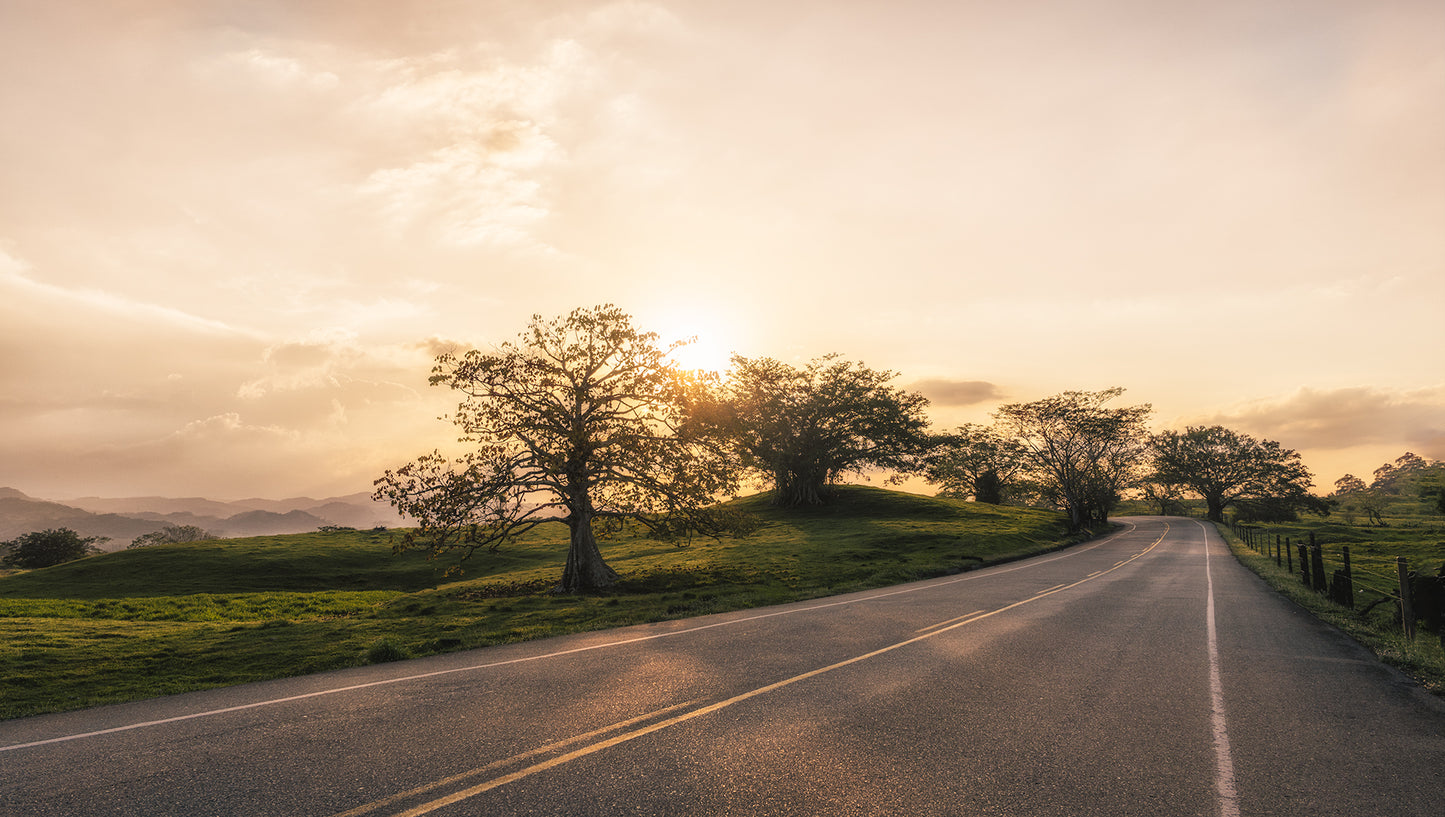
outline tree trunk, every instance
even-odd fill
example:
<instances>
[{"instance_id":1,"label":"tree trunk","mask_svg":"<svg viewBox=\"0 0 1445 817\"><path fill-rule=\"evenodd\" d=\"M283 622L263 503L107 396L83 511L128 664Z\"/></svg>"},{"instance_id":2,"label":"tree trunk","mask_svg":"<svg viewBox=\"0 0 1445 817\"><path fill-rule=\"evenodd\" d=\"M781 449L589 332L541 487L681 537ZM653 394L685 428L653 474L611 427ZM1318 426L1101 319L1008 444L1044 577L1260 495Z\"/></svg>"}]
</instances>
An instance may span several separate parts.
<instances>
[{"instance_id":1,"label":"tree trunk","mask_svg":"<svg viewBox=\"0 0 1445 817\"><path fill-rule=\"evenodd\" d=\"M1083 510L1077 502L1067 502L1067 508L1070 519L1070 532L1079 532L1085 528L1084 515Z\"/></svg>"},{"instance_id":2,"label":"tree trunk","mask_svg":"<svg viewBox=\"0 0 1445 817\"><path fill-rule=\"evenodd\" d=\"M1210 521L1222 523L1224 522L1223 514L1224 506L1222 498L1218 496L1206 496L1207 510L1207 516Z\"/></svg>"},{"instance_id":3,"label":"tree trunk","mask_svg":"<svg viewBox=\"0 0 1445 817\"><path fill-rule=\"evenodd\" d=\"M826 478L784 471L779 471L775 481L774 503L781 507L799 507L825 504Z\"/></svg>"},{"instance_id":4,"label":"tree trunk","mask_svg":"<svg viewBox=\"0 0 1445 817\"><path fill-rule=\"evenodd\" d=\"M993 469L989 469L979 474L975 481L975 498L977 502L996 505L1002 504L1002 484L997 471Z\"/></svg>"},{"instance_id":5,"label":"tree trunk","mask_svg":"<svg viewBox=\"0 0 1445 817\"><path fill-rule=\"evenodd\" d=\"M610 587L618 581L619 575L605 563L600 552L591 525L591 514L574 514L573 521L568 524L571 530L569 550L562 579L555 592L572 593L587 592Z\"/></svg>"}]
</instances>

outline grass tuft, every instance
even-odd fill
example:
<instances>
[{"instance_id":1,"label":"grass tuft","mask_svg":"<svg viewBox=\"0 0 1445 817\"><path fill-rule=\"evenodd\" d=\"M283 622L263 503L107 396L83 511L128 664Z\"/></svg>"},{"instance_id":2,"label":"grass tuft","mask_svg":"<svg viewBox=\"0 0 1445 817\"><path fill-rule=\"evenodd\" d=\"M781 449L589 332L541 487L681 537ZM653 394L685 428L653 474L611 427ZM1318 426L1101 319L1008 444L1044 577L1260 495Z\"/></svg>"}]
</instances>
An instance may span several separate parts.
<instances>
[{"instance_id":1,"label":"grass tuft","mask_svg":"<svg viewBox=\"0 0 1445 817\"><path fill-rule=\"evenodd\" d=\"M411 657L411 653L391 639L383 639L372 644L366 651L365 655L367 663L374 664L404 660Z\"/></svg>"}]
</instances>

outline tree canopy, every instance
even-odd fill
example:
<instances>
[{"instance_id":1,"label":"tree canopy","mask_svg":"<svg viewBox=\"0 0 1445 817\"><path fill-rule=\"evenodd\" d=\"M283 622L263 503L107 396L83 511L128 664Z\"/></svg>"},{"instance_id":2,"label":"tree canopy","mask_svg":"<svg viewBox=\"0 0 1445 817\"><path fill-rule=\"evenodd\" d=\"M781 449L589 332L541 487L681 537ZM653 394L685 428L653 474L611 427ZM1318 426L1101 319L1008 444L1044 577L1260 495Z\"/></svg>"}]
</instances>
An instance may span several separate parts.
<instances>
[{"instance_id":1,"label":"tree canopy","mask_svg":"<svg viewBox=\"0 0 1445 817\"><path fill-rule=\"evenodd\" d=\"M1027 469L1048 502L1067 511L1074 530L1105 522L1126 489L1136 483L1147 448L1145 422L1153 408L1147 404L1110 409L1104 405L1122 394L1124 389L1116 387L1096 392L1070 391L1032 402L1002 405L995 414L1000 434L1018 443Z\"/></svg>"},{"instance_id":2,"label":"tree canopy","mask_svg":"<svg viewBox=\"0 0 1445 817\"><path fill-rule=\"evenodd\" d=\"M769 358L734 357L724 398L708 415L711 425L733 440L743 467L772 486L776 503L785 506L820 504L826 500L827 488L846 475L881 469L904 473L919 470L928 445L925 397L887 385L896 373L871 369L860 362L845 361L833 354L814 359L801 368Z\"/></svg>"},{"instance_id":3,"label":"tree canopy","mask_svg":"<svg viewBox=\"0 0 1445 817\"><path fill-rule=\"evenodd\" d=\"M1014 478L1024 466L1023 450L1020 443L1001 434L997 429L976 424L967 424L957 428L954 432L936 437L933 448L927 458L924 475L927 481L940 487L940 495L973 500L990 504L1001 504Z\"/></svg>"},{"instance_id":4,"label":"tree canopy","mask_svg":"<svg viewBox=\"0 0 1445 817\"><path fill-rule=\"evenodd\" d=\"M81 537L74 529L62 528L27 533L2 544L7 552L2 563L26 569L34 569L52 566L79 559L90 554L101 552L96 543L107 541L107 537Z\"/></svg>"},{"instance_id":5,"label":"tree canopy","mask_svg":"<svg viewBox=\"0 0 1445 817\"><path fill-rule=\"evenodd\" d=\"M674 347L658 348L656 335L637 331L628 315L609 304L546 320L537 315L516 342L503 343L492 352L472 351L438 356L430 381L458 391L464 396L453 419L471 450L453 461L434 451L377 479L377 495L420 523L419 534L403 540L401 547L424 546L436 552L460 550L464 560L480 548L493 549L539 525L553 523L569 528L569 549L558 591L575 592L608 587L619 578L600 553L596 536L633 522L669 539L694 532L717 533L729 523L715 506L718 498L735 490L735 470L722 444L689 419L708 386L698 375L682 373L667 357Z\"/></svg>"},{"instance_id":6,"label":"tree canopy","mask_svg":"<svg viewBox=\"0 0 1445 817\"><path fill-rule=\"evenodd\" d=\"M127 548L131 549L163 544L201 541L218 538L215 535L196 525L166 525L160 530L151 532L135 537Z\"/></svg>"},{"instance_id":7,"label":"tree canopy","mask_svg":"<svg viewBox=\"0 0 1445 817\"><path fill-rule=\"evenodd\" d=\"M1312 476L1296 451L1284 448L1276 441L1262 440L1217 425L1213 426L1190 426L1183 432L1168 430L1155 435L1152 440L1156 478L1182 485L1205 500L1208 519L1222 522L1224 510L1232 505L1247 504L1253 517L1268 518L1291 514L1301 509L1321 510L1324 503L1311 494Z\"/></svg>"}]
</instances>

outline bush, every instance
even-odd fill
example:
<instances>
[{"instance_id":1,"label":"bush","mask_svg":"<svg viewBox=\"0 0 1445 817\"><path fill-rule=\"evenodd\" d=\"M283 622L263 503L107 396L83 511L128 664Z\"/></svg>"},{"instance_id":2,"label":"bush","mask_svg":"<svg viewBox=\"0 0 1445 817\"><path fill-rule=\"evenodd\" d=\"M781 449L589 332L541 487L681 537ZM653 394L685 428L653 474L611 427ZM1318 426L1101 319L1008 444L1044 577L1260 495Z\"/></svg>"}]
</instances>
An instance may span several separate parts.
<instances>
[{"instance_id":1,"label":"bush","mask_svg":"<svg viewBox=\"0 0 1445 817\"><path fill-rule=\"evenodd\" d=\"M7 551L2 564L28 569L42 568L76 560L101 550L94 545L98 542L108 541L108 537L82 537L69 528L59 528L24 534L3 544Z\"/></svg>"}]
</instances>

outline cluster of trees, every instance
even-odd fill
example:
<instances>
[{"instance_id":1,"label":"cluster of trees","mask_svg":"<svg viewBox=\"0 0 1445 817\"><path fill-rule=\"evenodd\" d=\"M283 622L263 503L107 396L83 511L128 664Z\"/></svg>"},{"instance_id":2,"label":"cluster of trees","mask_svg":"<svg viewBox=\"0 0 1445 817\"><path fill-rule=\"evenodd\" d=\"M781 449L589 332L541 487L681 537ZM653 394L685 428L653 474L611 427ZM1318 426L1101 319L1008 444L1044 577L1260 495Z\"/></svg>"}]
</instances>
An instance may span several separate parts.
<instances>
[{"instance_id":1,"label":"cluster of trees","mask_svg":"<svg viewBox=\"0 0 1445 817\"><path fill-rule=\"evenodd\" d=\"M680 343L664 348L614 305L602 305L549 320L534 316L526 332L491 351L440 355L430 379L463 395L453 420L469 450L452 459L436 450L377 478L375 495L420 523L397 547L461 552L463 561L479 549L492 550L542 524L560 524L570 530L568 555L558 592L604 589L619 579L601 556L597 538L632 524L667 539L745 530L749 521L724 511L719 502L749 482L771 489L774 503L793 507L827 502L830 487L846 477L878 470L922 475L949 496L1060 508L1079 529L1104 522L1127 491L1141 487L1164 504L1191 492L1205 498L1212 519L1232 505L1261 515L1320 509L1298 453L1218 427L1148 434L1149 405L1111 406L1124 390L1078 391L998 408L993 426L969 425L947 434L930 433L924 396L888 385L896 375L829 355L798 366L770 358L734 357L726 376L680 369L671 358Z\"/></svg>"},{"instance_id":2,"label":"cluster of trees","mask_svg":"<svg viewBox=\"0 0 1445 817\"><path fill-rule=\"evenodd\" d=\"M799 367L768 358L734 358L729 377L681 369L671 358L682 342L662 348L655 334L637 331L628 315L608 304L547 321L537 315L518 339L489 351L439 356L430 382L457 390L463 397L452 419L470 450L452 459L435 450L378 478L376 495L419 523L397 546L460 551L463 560L479 549L492 549L542 524L559 524L569 529L568 554L558 592L576 592L612 586L619 577L601 556L596 538L632 524L665 539L746 531L752 522L718 504L749 479L768 485L777 503L792 506L824 502L832 485L848 475L880 467L909 473L920 469L931 444L923 397L887 385L895 374L828 356Z\"/></svg>"},{"instance_id":3,"label":"cluster of trees","mask_svg":"<svg viewBox=\"0 0 1445 817\"><path fill-rule=\"evenodd\" d=\"M453 420L467 449L455 459L434 451L377 478L375 495L419 523L396 547L460 552L463 561L479 549L493 550L540 525L557 524L569 529L568 555L558 591L573 592L608 587L620 578L602 557L597 540L626 526L640 526L663 540L746 531L754 523L719 503L749 482L771 489L774 502L785 507L823 503L841 479L874 471L921 475L946 495L987 502L1060 508L1077 530L1103 523L1128 491L1138 490L1168 514L1189 494L1204 498L1209 518L1221 521L1227 507L1250 520L1290 517L1302 510L1327 513L1329 504L1310 493L1313 479L1295 451L1218 426L1148 433L1149 404L1113 406L1124 390L1071 391L1032 402L1001 405L991 426L971 424L943 434L930 432L924 396L888 385L897 375L828 355L798 366L769 358L734 357L727 375L683 370L671 358L684 341L662 348L655 334L640 332L623 311L605 304L550 320L537 316L517 339L488 352L447 353L438 357L430 379L463 395ZM68 531L44 531L7 543L6 564L45 566L92 553L95 542ZM1411 454L1377 471L1371 487L1349 475L1336 484L1337 494L1356 497L1380 491L1429 464ZM173 525L135 539L130 548L213 538L199 527Z\"/></svg>"},{"instance_id":4,"label":"cluster of trees","mask_svg":"<svg viewBox=\"0 0 1445 817\"><path fill-rule=\"evenodd\" d=\"M1354 474L1346 474L1335 482L1330 499L1342 509L1342 514L1349 522L1362 513L1370 525L1386 526L1384 516L1387 508L1413 492L1419 499L1429 501L1438 512L1445 513L1445 463L1437 461L1432 462L1411 452L1407 452L1391 463L1383 464L1373 472L1373 480L1368 484Z\"/></svg>"},{"instance_id":5,"label":"cluster of trees","mask_svg":"<svg viewBox=\"0 0 1445 817\"><path fill-rule=\"evenodd\" d=\"M1116 388L1097 392L1068 392L1036 402L1004 405L995 414L994 426L967 425L941 438L926 467L925 478L943 487L943 494L985 502L1036 505L1065 509L1076 529L1102 523L1130 489L1157 505L1161 514L1178 513L1186 496L1202 497L1209 519L1223 522L1225 510L1233 506L1240 517L1257 521L1293 518L1300 512L1329 513L1329 503L1311 493L1313 478L1296 451L1219 426L1197 426L1151 434L1146 429L1150 406L1107 407L1124 390Z\"/></svg>"}]
</instances>

